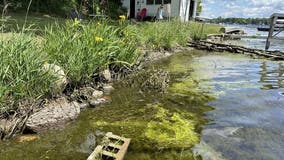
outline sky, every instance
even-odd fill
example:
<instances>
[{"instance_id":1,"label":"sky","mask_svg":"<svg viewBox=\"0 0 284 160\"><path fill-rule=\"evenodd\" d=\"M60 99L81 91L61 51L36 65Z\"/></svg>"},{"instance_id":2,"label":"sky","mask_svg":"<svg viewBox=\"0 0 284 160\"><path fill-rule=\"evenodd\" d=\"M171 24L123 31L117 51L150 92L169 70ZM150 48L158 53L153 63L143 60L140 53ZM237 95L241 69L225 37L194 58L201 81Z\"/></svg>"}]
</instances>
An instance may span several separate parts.
<instances>
[{"instance_id":1,"label":"sky","mask_svg":"<svg viewBox=\"0 0 284 160\"><path fill-rule=\"evenodd\" d=\"M264 17L265 18L269 18L271 14L276 13L284 13L284 0L202 0L202 11L201 16L203 17L212 18L216 18L220 16L224 18L231 17L256 18L258 17L260 18Z\"/></svg>"}]
</instances>

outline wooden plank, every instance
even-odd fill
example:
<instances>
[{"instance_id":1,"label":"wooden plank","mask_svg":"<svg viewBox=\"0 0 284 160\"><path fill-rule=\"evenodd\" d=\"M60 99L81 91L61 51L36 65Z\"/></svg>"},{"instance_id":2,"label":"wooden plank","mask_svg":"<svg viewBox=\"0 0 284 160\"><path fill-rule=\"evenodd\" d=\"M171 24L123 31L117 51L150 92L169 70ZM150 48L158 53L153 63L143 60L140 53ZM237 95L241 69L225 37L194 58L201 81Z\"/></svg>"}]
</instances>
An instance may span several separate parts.
<instances>
[{"instance_id":1,"label":"wooden plank","mask_svg":"<svg viewBox=\"0 0 284 160\"><path fill-rule=\"evenodd\" d=\"M270 46L270 40L272 37L274 30L274 25L277 20L277 17L273 16L270 20L270 28L268 36L266 41L265 50L268 50Z\"/></svg>"},{"instance_id":2,"label":"wooden plank","mask_svg":"<svg viewBox=\"0 0 284 160\"><path fill-rule=\"evenodd\" d=\"M277 17L283 17L284 19L284 13L273 13L270 18Z\"/></svg>"},{"instance_id":3,"label":"wooden plank","mask_svg":"<svg viewBox=\"0 0 284 160\"><path fill-rule=\"evenodd\" d=\"M284 28L284 24L275 24L274 27L277 28Z\"/></svg>"}]
</instances>

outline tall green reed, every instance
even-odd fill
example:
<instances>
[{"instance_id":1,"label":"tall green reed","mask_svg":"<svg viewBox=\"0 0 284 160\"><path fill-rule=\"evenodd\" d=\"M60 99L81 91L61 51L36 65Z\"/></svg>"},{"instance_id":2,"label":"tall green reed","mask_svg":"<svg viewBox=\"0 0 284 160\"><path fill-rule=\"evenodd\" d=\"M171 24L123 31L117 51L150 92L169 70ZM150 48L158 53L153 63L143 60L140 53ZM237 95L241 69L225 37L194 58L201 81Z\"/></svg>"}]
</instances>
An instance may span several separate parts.
<instances>
[{"instance_id":1,"label":"tall green reed","mask_svg":"<svg viewBox=\"0 0 284 160\"><path fill-rule=\"evenodd\" d=\"M51 75L42 68L46 60L46 56L42 53L36 38L31 35L23 34L14 34L8 39L4 40L0 40L0 55L1 59L0 64L0 109L2 111L11 107L16 104L19 100L24 99L28 99L30 98L35 99L45 95L49 93L51 84L56 78Z\"/></svg>"},{"instance_id":2,"label":"tall green reed","mask_svg":"<svg viewBox=\"0 0 284 160\"><path fill-rule=\"evenodd\" d=\"M104 69L110 64L116 63L119 64L123 63L124 64L132 65L135 61L137 57L136 46L125 38L119 35L120 31L118 27L110 26L105 21L101 22L92 22L85 24L76 20L72 21L68 21L64 26L55 25L50 27L46 29L45 39L44 50L48 55L51 60L53 60L66 71L68 77L71 83L78 84L84 83L90 80L90 78L94 73L96 69Z\"/></svg>"}]
</instances>

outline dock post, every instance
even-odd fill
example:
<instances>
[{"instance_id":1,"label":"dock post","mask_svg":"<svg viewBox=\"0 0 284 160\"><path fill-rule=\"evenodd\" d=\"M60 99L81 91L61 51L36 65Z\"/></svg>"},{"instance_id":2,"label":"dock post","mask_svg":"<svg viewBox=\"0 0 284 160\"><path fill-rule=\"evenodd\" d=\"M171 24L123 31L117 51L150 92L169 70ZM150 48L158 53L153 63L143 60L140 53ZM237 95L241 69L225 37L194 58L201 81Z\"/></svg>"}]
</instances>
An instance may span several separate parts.
<instances>
[{"instance_id":1,"label":"dock post","mask_svg":"<svg viewBox=\"0 0 284 160\"><path fill-rule=\"evenodd\" d=\"M272 39L278 39L276 38L280 39L279 38L275 36L277 35L284 30L284 14L282 13L275 13L270 16L270 27L268 35L266 42L265 49L267 51L269 49L270 45ZM275 35L274 32L276 29L277 31L277 32Z\"/></svg>"},{"instance_id":2,"label":"dock post","mask_svg":"<svg viewBox=\"0 0 284 160\"><path fill-rule=\"evenodd\" d=\"M270 45L270 41L273 35L274 29L275 24L276 24L277 19L278 18L272 15L272 17L270 19L270 27L268 35L266 42L265 50L267 51L269 49Z\"/></svg>"}]
</instances>

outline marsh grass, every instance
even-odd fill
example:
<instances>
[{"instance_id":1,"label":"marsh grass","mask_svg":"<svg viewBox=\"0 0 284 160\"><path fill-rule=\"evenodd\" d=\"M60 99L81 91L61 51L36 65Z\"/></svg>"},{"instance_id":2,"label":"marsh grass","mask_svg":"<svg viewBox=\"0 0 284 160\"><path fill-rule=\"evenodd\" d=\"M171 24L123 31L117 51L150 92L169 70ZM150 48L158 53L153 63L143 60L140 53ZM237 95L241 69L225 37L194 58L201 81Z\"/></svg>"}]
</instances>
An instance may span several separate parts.
<instances>
[{"instance_id":1,"label":"marsh grass","mask_svg":"<svg viewBox=\"0 0 284 160\"><path fill-rule=\"evenodd\" d=\"M64 24L66 20L64 18L56 17L48 15L41 14L37 13L30 13L27 18L26 20L24 16L23 15L27 14L24 12L20 12L14 13L12 12L5 16L3 15L0 20L1 32L16 32L18 33L23 31L23 27L25 32L36 33L42 33L45 29L46 25L47 26L55 24L53 23Z\"/></svg>"},{"instance_id":2,"label":"marsh grass","mask_svg":"<svg viewBox=\"0 0 284 160\"><path fill-rule=\"evenodd\" d=\"M67 76L72 83L77 84L88 82L96 69L98 71L105 69L111 64L117 64L115 65L125 64L130 66L134 63L138 56L137 55L135 43L133 43L126 38L121 36L119 28L107 24L107 22L92 22L85 24L75 20L76 21L68 21L65 26L56 25L51 27L46 30L45 37L44 51L47 53L51 61L55 61L57 65L61 66L67 74Z\"/></svg>"},{"instance_id":3,"label":"marsh grass","mask_svg":"<svg viewBox=\"0 0 284 160\"><path fill-rule=\"evenodd\" d=\"M148 48L169 48L173 47L177 45L185 45L185 44L188 39L190 35L189 34L188 25L177 20L174 20L170 22L163 22L151 23L147 22L139 25L129 25L126 29L133 32L134 31L136 32L136 36L135 39L140 43L138 44Z\"/></svg>"},{"instance_id":4,"label":"marsh grass","mask_svg":"<svg viewBox=\"0 0 284 160\"><path fill-rule=\"evenodd\" d=\"M48 94L52 82L56 79L47 72L43 70L43 65L46 60L46 56L41 53L41 48L37 45L38 43L32 35L24 34L11 34L8 40L0 40L0 55L1 59L0 64L0 107L1 111L8 109L14 106L20 100L26 98L33 98L35 99L44 95Z\"/></svg>"},{"instance_id":5,"label":"marsh grass","mask_svg":"<svg viewBox=\"0 0 284 160\"><path fill-rule=\"evenodd\" d=\"M137 61L140 55L138 48L157 49L162 48L169 49L178 45L185 45L190 37L202 38L209 33L217 33L220 27L205 25L202 34L197 34L196 30L200 30L200 23L183 23L177 20L169 22L130 24L128 22L122 23L106 20L100 21L82 22L77 20L61 21L57 23L52 19L39 17L29 16L25 22L23 18L17 17L18 21L13 22L10 18L2 18L1 25L2 33L0 33L0 54L1 58L0 65L0 107L1 111L7 110L16 105L17 102L26 99L35 99L49 95L52 84L57 79L42 69L45 63L56 64L62 68L67 76L68 81L73 86L78 86L90 82L92 76L111 66L116 66L116 68L133 66ZM37 33L37 27L41 30L40 34ZM38 21L39 24L29 23Z\"/></svg>"},{"instance_id":6,"label":"marsh grass","mask_svg":"<svg viewBox=\"0 0 284 160\"><path fill-rule=\"evenodd\" d=\"M220 33L220 30L221 26L212 24L209 24L197 22L190 22L189 24L190 28L189 26L190 37L194 40L197 40L206 39L208 34L216 34Z\"/></svg>"}]
</instances>

